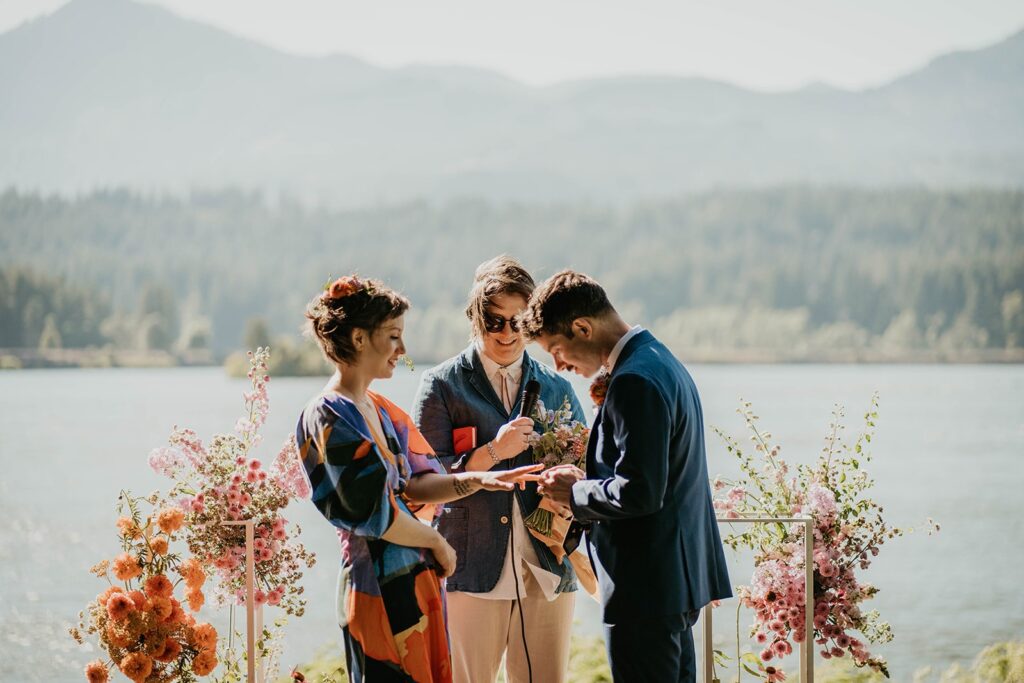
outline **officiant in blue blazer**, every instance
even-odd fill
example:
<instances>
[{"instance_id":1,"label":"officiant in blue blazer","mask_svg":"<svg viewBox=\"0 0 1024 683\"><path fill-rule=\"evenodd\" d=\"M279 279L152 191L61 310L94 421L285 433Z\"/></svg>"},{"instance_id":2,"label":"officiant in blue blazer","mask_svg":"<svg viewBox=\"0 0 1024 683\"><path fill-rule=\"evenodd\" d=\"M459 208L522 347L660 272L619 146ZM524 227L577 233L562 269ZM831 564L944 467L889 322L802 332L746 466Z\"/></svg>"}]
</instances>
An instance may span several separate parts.
<instances>
[{"instance_id":1,"label":"officiant in blue blazer","mask_svg":"<svg viewBox=\"0 0 1024 683\"><path fill-rule=\"evenodd\" d=\"M439 530L457 553L455 574L448 578L448 621L455 683L494 682L503 659L509 683L559 683L567 680L570 641L577 580L569 558L556 559L551 550L529 533L524 521L541 503L535 482L513 492L479 492L448 505L439 522ZM569 381L527 355L518 320L535 286L531 275L513 259L503 255L480 265L476 272L466 307L473 339L466 351L424 373L411 415L448 471L507 469L534 462L526 440L536 427L530 417L518 418L523 388L532 379L540 384L540 400L551 410L569 400L576 421L587 422Z\"/></svg>"},{"instance_id":2,"label":"officiant in blue blazer","mask_svg":"<svg viewBox=\"0 0 1024 683\"><path fill-rule=\"evenodd\" d=\"M598 376L591 393L599 405L592 430L584 472L572 466L553 468L543 475L539 491L556 502L569 506L577 521L591 523L587 535L600 587L607 648L614 680L630 682L696 681L696 662L691 629L704 605L732 594L708 479L701 406L696 386L684 366L649 331L627 325L612 306L601 286L588 276L568 270L557 274L536 289L524 317L524 331L551 354L558 370L571 370L588 377Z\"/></svg>"}]
</instances>

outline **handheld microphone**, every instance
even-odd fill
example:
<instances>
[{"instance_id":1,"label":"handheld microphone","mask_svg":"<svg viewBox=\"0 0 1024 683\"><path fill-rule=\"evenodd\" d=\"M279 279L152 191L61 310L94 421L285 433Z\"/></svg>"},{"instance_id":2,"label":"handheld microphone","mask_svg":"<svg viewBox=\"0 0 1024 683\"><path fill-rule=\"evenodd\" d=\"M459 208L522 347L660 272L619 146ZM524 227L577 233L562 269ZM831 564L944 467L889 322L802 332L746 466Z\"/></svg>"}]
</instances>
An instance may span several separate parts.
<instances>
[{"instance_id":1,"label":"handheld microphone","mask_svg":"<svg viewBox=\"0 0 1024 683\"><path fill-rule=\"evenodd\" d=\"M525 386L522 396L520 413L518 417L531 417L536 407L539 400L540 390L540 383L536 380L530 380Z\"/></svg>"}]
</instances>

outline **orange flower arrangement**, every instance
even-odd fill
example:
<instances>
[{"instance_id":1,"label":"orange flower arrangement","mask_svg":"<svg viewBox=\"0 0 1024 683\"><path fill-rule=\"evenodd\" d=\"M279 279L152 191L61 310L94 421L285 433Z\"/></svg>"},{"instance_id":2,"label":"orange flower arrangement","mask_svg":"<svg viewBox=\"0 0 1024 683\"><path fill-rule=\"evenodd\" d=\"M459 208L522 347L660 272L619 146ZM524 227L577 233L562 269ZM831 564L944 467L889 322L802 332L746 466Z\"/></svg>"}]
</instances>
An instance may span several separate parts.
<instances>
[{"instance_id":1,"label":"orange flower arrangement","mask_svg":"<svg viewBox=\"0 0 1024 683\"><path fill-rule=\"evenodd\" d=\"M179 573L185 584L189 607L195 612L203 602L202 587L206 579L201 563L194 557L182 561L169 551L173 533L182 527L184 516L180 509L169 506L159 507L156 514L144 518L139 507L145 503L157 507L158 497L134 498L123 492L121 505L129 508L131 515L121 517L117 524L123 552L111 561L101 561L90 571L100 577L121 582L105 588L88 607L78 628L71 629L71 635L80 643L84 643L83 633L96 636L108 659L90 662L84 670L86 680L92 683L108 683L113 668L136 683L191 683L196 677L209 675L217 666L217 633L212 625L197 622L174 596L175 582L169 577Z\"/></svg>"}]
</instances>

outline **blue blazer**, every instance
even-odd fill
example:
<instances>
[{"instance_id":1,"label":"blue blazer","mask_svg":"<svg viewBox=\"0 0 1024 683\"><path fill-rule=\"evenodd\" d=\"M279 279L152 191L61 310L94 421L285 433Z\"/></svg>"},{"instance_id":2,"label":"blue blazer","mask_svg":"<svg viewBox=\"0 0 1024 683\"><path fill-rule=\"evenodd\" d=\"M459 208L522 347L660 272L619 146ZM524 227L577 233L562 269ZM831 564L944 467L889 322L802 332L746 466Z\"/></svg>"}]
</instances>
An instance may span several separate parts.
<instances>
[{"instance_id":1,"label":"blue blazer","mask_svg":"<svg viewBox=\"0 0 1024 683\"><path fill-rule=\"evenodd\" d=\"M732 593L708 480L701 405L696 387L685 367L649 332L643 330L626 343L611 374L605 400L596 415L587 455L587 479L573 485L571 506L577 520L593 522L588 537L601 590L605 624L615 624L643 618L676 616L698 609L713 600L731 597Z\"/></svg>"},{"instance_id":2,"label":"blue blazer","mask_svg":"<svg viewBox=\"0 0 1024 683\"><path fill-rule=\"evenodd\" d=\"M455 428L476 426L478 447L495 438L499 429L520 411L521 389L510 414L504 407L486 374L474 344L461 354L423 373L412 412L413 420L434 450L438 459L450 473L462 471L471 451L454 453L452 432ZM453 547L457 555L456 572L447 579L447 590L481 593L490 591L497 585L507 550L512 518L512 495L517 496L524 518L537 508L540 500L536 484L530 482L523 491L517 488L514 492L479 492L448 504L439 522L439 531ZM521 387L533 378L541 384L541 399L547 408L556 408L568 397L572 406L575 419L586 423L582 408L569 382L546 366L525 355ZM548 548L531 536L531 541L543 568L561 577L557 592L576 590L575 574L567 558L559 565ZM525 450L516 457L499 463L495 469L509 469L533 463L531 450ZM528 533L523 529L516 529L514 533Z\"/></svg>"}]
</instances>

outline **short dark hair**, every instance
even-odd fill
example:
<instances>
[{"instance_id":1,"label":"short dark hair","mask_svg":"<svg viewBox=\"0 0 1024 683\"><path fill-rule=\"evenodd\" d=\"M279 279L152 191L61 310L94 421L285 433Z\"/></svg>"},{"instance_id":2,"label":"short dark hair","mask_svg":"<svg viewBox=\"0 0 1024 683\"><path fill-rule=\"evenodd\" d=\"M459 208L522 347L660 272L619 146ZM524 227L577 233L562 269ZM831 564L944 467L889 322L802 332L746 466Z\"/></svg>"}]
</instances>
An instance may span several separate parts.
<instances>
[{"instance_id":1,"label":"short dark hair","mask_svg":"<svg viewBox=\"0 0 1024 683\"><path fill-rule=\"evenodd\" d=\"M534 291L523 317L521 328L528 339L542 335L561 334L568 338L573 338L572 324L574 320L583 317L599 317L615 311L604 290L596 280L582 273L567 269L557 273L543 283Z\"/></svg>"},{"instance_id":2,"label":"short dark hair","mask_svg":"<svg viewBox=\"0 0 1024 683\"><path fill-rule=\"evenodd\" d=\"M307 306L305 315L308 320L308 333L316 339L327 359L333 362L353 363L358 355L352 341L352 331L357 328L373 332L385 323L405 313L410 305L410 301L394 290L387 287L380 280L355 280L361 285L358 290L341 297L331 298L327 292L317 295Z\"/></svg>"},{"instance_id":3,"label":"short dark hair","mask_svg":"<svg viewBox=\"0 0 1024 683\"><path fill-rule=\"evenodd\" d=\"M474 273L474 283L469 293L465 313L471 322L473 337L481 337L485 332L484 319L487 307L491 305L495 297L502 295L519 295L528 301L535 289L535 282L527 270L513 257L506 255L500 255L479 265Z\"/></svg>"}]
</instances>

